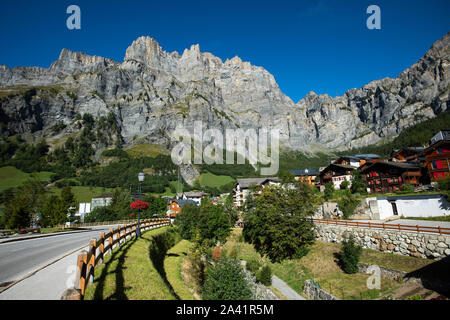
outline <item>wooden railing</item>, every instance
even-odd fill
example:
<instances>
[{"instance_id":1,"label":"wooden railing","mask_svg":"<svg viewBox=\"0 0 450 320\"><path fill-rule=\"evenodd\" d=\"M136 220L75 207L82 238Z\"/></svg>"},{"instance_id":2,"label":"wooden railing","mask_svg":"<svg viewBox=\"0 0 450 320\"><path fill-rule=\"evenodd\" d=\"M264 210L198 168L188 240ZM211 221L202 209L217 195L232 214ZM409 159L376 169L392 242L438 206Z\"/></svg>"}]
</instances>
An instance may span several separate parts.
<instances>
[{"instance_id":1,"label":"wooden railing","mask_svg":"<svg viewBox=\"0 0 450 320\"><path fill-rule=\"evenodd\" d=\"M23 234L30 233L28 232L35 233L40 233L40 228L23 228L21 229L16 229L0 230L0 233L4 235L11 235L16 233Z\"/></svg>"},{"instance_id":2,"label":"wooden railing","mask_svg":"<svg viewBox=\"0 0 450 320\"><path fill-rule=\"evenodd\" d=\"M96 226L108 225L112 225L137 223L137 219L131 219L129 220L125 220L105 221L99 222L83 223L71 224L70 226L64 225L60 225L55 227L66 228L80 228Z\"/></svg>"},{"instance_id":3,"label":"wooden railing","mask_svg":"<svg viewBox=\"0 0 450 320\"><path fill-rule=\"evenodd\" d=\"M122 226L118 226L115 230L111 229L107 234L102 233L99 239L94 239L90 241L88 252L84 250L77 256L77 264L74 287L66 290L62 295L61 299L68 300L83 300L87 286L94 281L95 267L100 263L101 265L104 261L104 255L108 253L112 254L113 248L118 248L124 243L136 236L137 222L134 223ZM140 222L140 226L141 232L152 228L170 225L170 219L166 218L155 218L151 219L145 219Z\"/></svg>"},{"instance_id":4,"label":"wooden railing","mask_svg":"<svg viewBox=\"0 0 450 320\"><path fill-rule=\"evenodd\" d=\"M337 225L353 227L370 228L375 228L387 230L411 231L420 232L444 234L450 234L450 228L439 227L430 227L417 225L413 226L413 225L390 224L382 223L366 222L362 222L355 220L342 220L320 219L309 219L315 223L323 223L333 225Z\"/></svg>"}]
</instances>

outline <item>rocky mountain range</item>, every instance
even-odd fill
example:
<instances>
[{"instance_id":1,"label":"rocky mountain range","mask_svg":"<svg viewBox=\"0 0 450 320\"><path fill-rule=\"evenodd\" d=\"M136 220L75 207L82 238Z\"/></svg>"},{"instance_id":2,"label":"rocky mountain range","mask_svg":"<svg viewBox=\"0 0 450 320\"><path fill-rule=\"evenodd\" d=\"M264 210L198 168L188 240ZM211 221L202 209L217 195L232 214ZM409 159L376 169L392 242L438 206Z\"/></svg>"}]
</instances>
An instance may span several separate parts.
<instances>
[{"instance_id":1,"label":"rocky mountain range","mask_svg":"<svg viewBox=\"0 0 450 320\"><path fill-rule=\"evenodd\" d=\"M4 135L26 134L33 139L43 136L50 139L63 136L75 130L70 126L78 114L90 113L96 118L114 113L123 143L127 146L144 142L170 147L169 134L178 124L191 129L195 120L202 120L205 127L222 129L231 128L279 128L282 147L296 150L343 149L368 145L398 135L404 128L437 115L449 108L449 74L450 32L434 44L419 61L393 79L387 78L373 81L358 89L352 89L340 96L333 98L326 94L318 95L311 91L308 95L296 103L282 93L273 76L263 68L244 62L238 57L224 61L210 53L201 52L199 45L193 45L182 53L164 51L156 40L146 36L138 38L127 49L123 62L63 49L58 60L51 64L49 68L27 67L10 68L0 64L0 133ZM68 126L61 132L52 134L49 128L61 121Z\"/></svg>"}]
</instances>

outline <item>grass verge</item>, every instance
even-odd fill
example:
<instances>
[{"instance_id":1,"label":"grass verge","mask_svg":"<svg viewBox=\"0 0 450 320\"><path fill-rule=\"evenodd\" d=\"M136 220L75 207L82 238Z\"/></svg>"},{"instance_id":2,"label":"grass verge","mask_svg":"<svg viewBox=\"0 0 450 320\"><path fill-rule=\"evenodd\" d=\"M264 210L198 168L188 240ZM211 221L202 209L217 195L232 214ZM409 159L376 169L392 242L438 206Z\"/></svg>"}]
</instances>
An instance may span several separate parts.
<instances>
[{"instance_id":1,"label":"grass verge","mask_svg":"<svg viewBox=\"0 0 450 320\"><path fill-rule=\"evenodd\" d=\"M164 261L164 268L166 275L168 281L178 297L182 300L196 300L194 296L191 292L188 287L183 280L182 275L182 266L183 260L187 255L192 246L192 242L185 240L181 240L180 242L169 250Z\"/></svg>"},{"instance_id":2,"label":"grass verge","mask_svg":"<svg viewBox=\"0 0 450 320\"><path fill-rule=\"evenodd\" d=\"M95 280L87 289L85 295L85 300L173 300L177 298L160 269L160 259L157 258L166 252L161 243L162 236L167 233L170 227L163 227L144 232L139 240L135 238L122 245L120 248L113 251L112 255L106 255L104 264L96 268L95 273Z\"/></svg>"}]
</instances>

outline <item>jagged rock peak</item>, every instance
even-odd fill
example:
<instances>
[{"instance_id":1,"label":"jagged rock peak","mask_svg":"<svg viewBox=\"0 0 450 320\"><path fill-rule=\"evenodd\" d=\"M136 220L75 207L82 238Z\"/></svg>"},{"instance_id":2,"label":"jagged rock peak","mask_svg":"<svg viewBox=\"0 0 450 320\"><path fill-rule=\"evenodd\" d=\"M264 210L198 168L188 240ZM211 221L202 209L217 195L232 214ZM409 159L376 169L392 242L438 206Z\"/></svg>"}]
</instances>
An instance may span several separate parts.
<instances>
[{"instance_id":1,"label":"jagged rock peak","mask_svg":"<svg viewBox=\"0 0 450 320\"><path fill-rule=\"evenodd\" d=\"M100 68L105 67L110 64L117 64L114 60L106 58L99 56L94 56L86 54L82 52L74 52L68 49L64 48L61 52L57 61L52 64L49 69L51 71L55 71L70 74L76 70L80 70L85 72L92 71L96 70Z\"/></svg>"}]
</instances>

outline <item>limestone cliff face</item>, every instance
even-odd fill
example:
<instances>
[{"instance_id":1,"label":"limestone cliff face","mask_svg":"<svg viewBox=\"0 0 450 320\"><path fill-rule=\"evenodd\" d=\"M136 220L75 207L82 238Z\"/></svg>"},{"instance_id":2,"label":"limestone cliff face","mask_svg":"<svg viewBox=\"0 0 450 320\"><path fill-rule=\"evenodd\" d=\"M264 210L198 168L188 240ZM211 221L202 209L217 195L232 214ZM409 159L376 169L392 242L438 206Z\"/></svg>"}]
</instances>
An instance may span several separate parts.
<instances>
[{"instance_id":1,"label":"limestone cliff face","mask_svg":"<svg viewBox=\"0 0 450 320\"><path fill-rule=\"evenodd\" d=\"M0 64L0 130L2 134L9 134L30 132L36 137L49 135L48 128L58 120L70 124L77 114L91 113L94 117L115 113L124 143L132 144L139 137L143 141L170 146L169 134L178 124L192 129L195 120L202 120L206 128L279 128L282 145L293 149L308 150L315 147L342 149L375 143L384 137L395 136L408 126L435 116L449 108L449 74L450 32L433 45L423 58L394 79L387 78L371 82L361 88L351 90L336 98L311 92L306 97L295 103L280 90L273 76L263 68L254 66L236 57L225 62L209 53L202 52L197 44L181 53L164 51L155 39L140 36L126 51L124 61L120 62L63 49L58 60L48 68L25 67L12 69Z\"/></svg>"}]
</instances>

